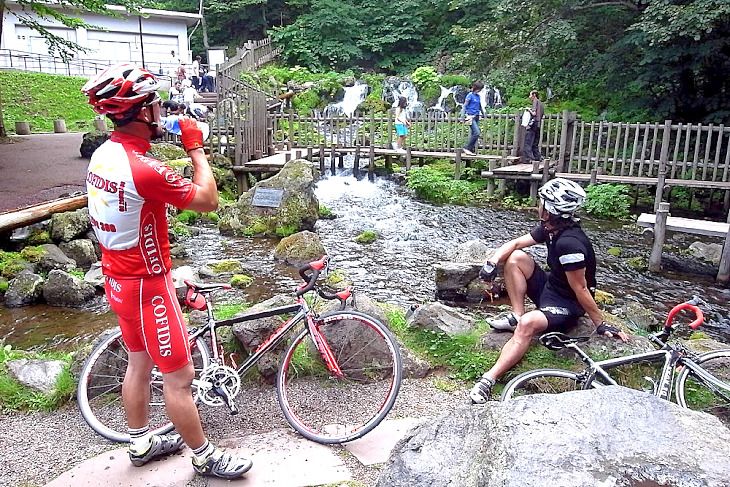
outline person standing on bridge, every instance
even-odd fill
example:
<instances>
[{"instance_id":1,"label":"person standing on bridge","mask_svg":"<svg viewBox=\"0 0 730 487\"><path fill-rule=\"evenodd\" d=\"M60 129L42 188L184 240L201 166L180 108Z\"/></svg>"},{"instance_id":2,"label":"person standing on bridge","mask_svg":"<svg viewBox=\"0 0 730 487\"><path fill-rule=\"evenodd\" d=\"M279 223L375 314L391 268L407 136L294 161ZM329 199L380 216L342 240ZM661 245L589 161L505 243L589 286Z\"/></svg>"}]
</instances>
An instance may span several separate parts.
<instances>
[{"instance_id":1,"label":"person standing on bridge","mask_svg":"<svg viewBox=\"0 0 730 487\"><path fill-rule=\"evenodd\" d=\"M158 80L150 72L130 64L119 64L108 68L87 82L82 88L94 110L112 120L114 128L111 138L96 150L91 159L87 175L88 206L91 222L101 247L106 296L118 319L124 341L128 349L128 363L122 387L122 398L131 440L128 452L131 464L141 466L154 459L174 453L187 444L193 451L193 469L201 475L230 479L238 478L251 468L252 462L216 448L206 439L191 392L194 371L185 324L172 282L166 210L167 205L198 211L214 211L218 205L217 186L204 152L202 132L193 120L184 117L179 121L182 145L192 160L194 172L193 180L184 179L168 166L144 155L149 149L151 140L162 136ZM178 433L154 436L149 430L149 410L151 371L156 365L162 374L164 399L167 413Z\"/></svg>"},{"instance_id":2,"label":"person standing on bridge","mask_svg":"<svg viewBox=\"0 0 730 487\"><path fill-rule=\"evenodd\" d=\"M466 97L462 110L462 115L464 118L464 123L470 126L470 135L467 143L463 150L466 155L475 155L476 148L476 144L480 135L479 121L480 115L484 115L481 102L481 98L479 94L485 85L480 81L475 81L472 85L470 93Z\"/></svg>"},{"instance_id":3,"label":"person standing on bridge","mask_svg":"<svg viewBox=\"0 0 730 487\"><path fill-rule=\"evenodd\" d=\"M541 187L538 192L540 200L538 211L540 222L530 233L511 240L499 247L484 265L479 274L482 280L490 282L497 276L498 264L504 262L504 278L513 311L502 318L490 321L490 326L496 330L513 331L513 335L503 347L495 364L481 377L469 393L472 404L482 404L489 400L495 381L520 361L527 351L533 338L546 332L563 331L575 324L578 318L587 313L598 333L609 337L616 336L625 342L629 337L618 328L605 323L594 299L596 283L596 262L593 247L574 214L584 203L586 194L579 184L566 179L556 177ZM532 257L520 249L539 243L546 243L549 274L536 264ZM537 309L525 313L525 296L534 302Z\"/></svg>"},{"instance_id":4,"label":"person standing on bridge","mask_svg":"<svg viewBox=\"0 0 730 487\"><path fill-rule=\"evenodd\" d=\"M393 143L393 147L396 151L404 153L406 152L404 148L406 138L408 134L408 130L411 124L411 123L408 117L407 108L407 98L403 96L399 96L398 103L395 113L395 124L396 133L398 137L397 141Z\"/></svg>"},{"instance_id":5,"label":"person standing on bridge","mask_svg":"<svg viewBox=\"0 0 730 487\"><path fill-rule=\"evenodd\" d=\"M529 96L533 106L529 109L531 118L526 128L523 152L525 159L532 161L542 161L543 158L539 149L541 133L540 131L541 123L544 113L544 108L543 104L539 98L539 94L537 90L532 90Z\"/></svg>"}]
</instances>

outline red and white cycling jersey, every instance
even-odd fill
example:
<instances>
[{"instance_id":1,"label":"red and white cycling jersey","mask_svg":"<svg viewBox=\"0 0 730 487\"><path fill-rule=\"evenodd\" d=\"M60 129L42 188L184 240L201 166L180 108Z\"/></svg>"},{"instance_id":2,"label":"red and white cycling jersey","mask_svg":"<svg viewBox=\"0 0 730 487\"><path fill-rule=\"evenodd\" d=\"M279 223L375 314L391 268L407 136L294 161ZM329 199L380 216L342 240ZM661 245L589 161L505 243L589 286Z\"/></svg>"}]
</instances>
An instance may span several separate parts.
<instances>
[{"instance_id":1,"label":"red and white cycling jersey","mask_svg":"<svg viewBox=\"0 0 730 487\"><path fill-rule=\"evenodd\" d=\"M171 268L166 212L166 203L180 208L186 208L195 196L196 188L191 181L182 177L160 161L144 156L150 146L149 142L142 138L114 131L110 140L101 145L92 155L87 174L87 188L90 219L102 250L102 268L105 275L119 279L166 274Z\"/></svg>"}]
</instances>

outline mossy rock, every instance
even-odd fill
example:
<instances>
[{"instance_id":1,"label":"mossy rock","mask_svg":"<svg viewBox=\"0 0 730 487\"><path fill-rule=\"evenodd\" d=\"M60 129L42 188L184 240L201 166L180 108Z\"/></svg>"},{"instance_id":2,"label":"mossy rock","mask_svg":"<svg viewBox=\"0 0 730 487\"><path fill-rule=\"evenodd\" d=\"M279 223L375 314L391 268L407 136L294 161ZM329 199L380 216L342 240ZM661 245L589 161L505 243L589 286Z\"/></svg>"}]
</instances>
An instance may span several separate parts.
<instances>
[{"instance_id":1,"label":"mossy rock","mask_svg":"<svg viewBox=\"0 0 730 487\"><path fill-rule=\"evenodd\" d=\"M368 244L372 243L378 239L379 235L377 231L372 229L369 229L364 231L354 239L356 242L362 244Z\"/></svg>"},{"instance_id":2,"label":"mossy rock","mask_svg":"<svg viewBox=\"0 0 730 487\"><path fill-rule=\"evenodd\" d=\"M7 279L13 279L25 269L33 269L33 265L22 257L21 253L15 252L6 252L0 250L0 276Z\"/></svg>"},{"instance_id":3,"label":"mossy rock","mask_svg":"<svg viewBox=\"0 0 730 487\"><path fill-rule=\"evenodd\" d=\"M341 269L336 269L328 273L325 281L325 285L331 288L339 290L343 290L348 287L353 285L351 278Z\"/></svg>"},{"instance_id":4,"label":"mossy rock","mask_svg":"<svg viewBox=\"0 0 730 487\"><path fill-rule=\"evenodd\" d=\"M30 245L39 245L48 243L52 242L50 234L47 230L34 229L26 242Z\"/></svg>"},{"instance_id":5,"label":"mossy rock","mask_svg":"<svg viewBox=\"0 0 730 487\"><path fill-rule=\"evenodd\" d=\"M218 274L230 273L235 274L242 272L243 268L240 262L236 260L232 259L223 260L216 262L209 263L208 267Z\"/></svg>"},{"instance_id":6,"label":"mossy rock","mask_svg":"<svg viewBox=\"0 0 730 487\"><path fill-rule=\"evenodd\" d=\"M627 259L626 263L632 268L639 271L646 271L648 268L648 262L646 258L641 256L638 256Z\"/></svg>"},{"instance_id":7,"label":"mossy rock","mask_svg":"<svg viewBox=\"0 0 730 487\"><path fill-rule=\"evenodd\" d=\"M303 231L284 238L278 244L274 252L274 258L285 262L292 265L300 266L321 258L326 252L318 235L309 231Z\"/></svg>"},{"instance_id":8,"label":"mossy rock","mask_svg":"<svg viewBox=\"0 0 730 487\"><path fill-rule=\"evenodd\" d=\"M180 147L173 144L163 142L161 143L152 144L148 153L152 157L164 162L171 161L178 159L182 159L187 157L187 153Z\"/></svg>"},{"instance_id":9,"label":"mossy rock","mask_svg":"<svg viewBox=\"0 0 730 487\"><path fill-rule=\"evenodd\" d=\"M617 247L612 247L607 250L607 252L608 254L615 257L619 257L622 253L622 252L621 248Z\"/></svg>"},{"instance_id":10,"label":"mossy rock","mask_svg":"<svg viewBox=\"0 0 730 487\"><path fill-rule=\"evenodd\" d=\"M9 284L8 280L4 278L0 278L0 293L5 293L7 290L9 286Z\"/></svg>"},{"instance_id":11,"label":"mossy rock","mask_svg":"<svg viewBox=\"0 0 730 487\"><path fill-rule=\"evenodd\" d=\"M234 274L230 280L230 285L237 288L244 288L248 286L253 283L253 277L243 274Z\"/></svg>"},{"instance_id":12,"label":"mossy rock","mask_svg":"<svg viewBox=\"0 0 730 487\"><path fill-rule=\"evenodd\" d=\"M319 209L319 215L321 219L329 219L327 220L336 219L337 215L324 205L320 204Z\"/></svg>"},{"instance_id":13,"label":"mossy rock","mask_svg":"<svg viewBox=\"0 0 730 487\"><path fill-rule=\"evenodd\" d=\"M189 225L193 223L199 219L201 215L197 212L190 210L181 210L176 217L177 221L187 225Z\"/></svg>"},{"instance_id":14,"label":"mossy rock","mask_svg":"<svg viewBox=\"0 0 730 487\"><path fill-rule=\"evenodd\" d=\"M597 289L594 297L597 304L602 305L611 305L615 303L615 296L611 293Z\"/></svg>"}]
</instances>

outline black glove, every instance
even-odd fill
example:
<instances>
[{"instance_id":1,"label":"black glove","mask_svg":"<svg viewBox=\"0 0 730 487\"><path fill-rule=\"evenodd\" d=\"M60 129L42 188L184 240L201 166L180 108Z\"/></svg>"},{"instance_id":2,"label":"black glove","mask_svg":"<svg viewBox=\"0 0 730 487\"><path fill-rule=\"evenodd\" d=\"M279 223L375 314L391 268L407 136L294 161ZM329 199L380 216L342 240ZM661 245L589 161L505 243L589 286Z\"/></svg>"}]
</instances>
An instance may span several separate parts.
<instances>
[{"instance_id":1,"label":"black glove","mask_svg":"<svg viewBox=\"0 0 730 487\"><path fill-rule=\"evenodd\" d=\"M604 336L606 332L611 333L614 337L618 337L618 334L622 331L620 328L607 324L604 320L596 329L596 333L600 335Z\"/></svg>"},{"instance_id":2,"label":"black glove","mask_svg":"<svg viewBox=\"0 0 730 487\"><path fill-rule=\"evenodd\" d=\"M497 275L498 271L497 265L493 262L487 261L479 271L479 278L484 281L493 281Z\"/></svg>"}]
</instances>

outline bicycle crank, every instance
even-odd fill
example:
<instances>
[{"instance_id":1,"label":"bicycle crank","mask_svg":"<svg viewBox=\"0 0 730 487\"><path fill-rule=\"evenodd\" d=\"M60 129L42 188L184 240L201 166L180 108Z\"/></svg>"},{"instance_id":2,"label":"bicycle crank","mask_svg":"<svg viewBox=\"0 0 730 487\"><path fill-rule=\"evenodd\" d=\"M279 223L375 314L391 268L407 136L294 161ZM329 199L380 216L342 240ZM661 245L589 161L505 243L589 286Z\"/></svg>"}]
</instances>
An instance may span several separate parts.
<instances>
[{"instance_id":1,"label":"bicycle crank","mask_svg":"<svg viewBox=\"0 0 730 487\"><path fill-rule=\"evenodd\" d=\"M201 401L206 405L218 407L224 405L228 406L232 414L237 414L237 409L233 401L240 391L241 382L236 370L227 366L216 364L212 364L207 367L201 372L199 382L200 380L199 392Z\"/></svg>"}]
</instances>

